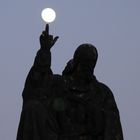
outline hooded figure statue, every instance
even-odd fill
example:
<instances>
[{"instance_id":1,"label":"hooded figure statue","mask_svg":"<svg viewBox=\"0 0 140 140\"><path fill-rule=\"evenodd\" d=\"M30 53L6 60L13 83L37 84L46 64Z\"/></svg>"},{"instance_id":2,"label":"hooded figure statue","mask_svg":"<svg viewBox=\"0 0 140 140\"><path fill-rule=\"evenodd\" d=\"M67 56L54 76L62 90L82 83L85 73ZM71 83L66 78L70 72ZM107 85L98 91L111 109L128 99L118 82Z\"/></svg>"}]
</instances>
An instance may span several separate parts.
<instances>
[{"instance_id":1,"label":"hooded figure statue","mask_svg":"<svg viewBox=\"0 0 140 140\"><path fill-rule=\"evenodd\" d=\"M62 75L54 75L50 67L51 67L51 54L50 49L55 43L58 37L53 38L53 36L48 34L49 28L47 24L46 29L40 36L41 49L37 53L34 63L28 75L26 80L25 85L23 92L23 106L17 136L17 140L123 140L122 128L121 127L119 112L113 95L110 89L106 85L102 83L97 80L94 74L94 70L98 57L98 53L96 47L91 44L83 44L78 47L75 52L73 57L67 64L63 71Z\"/></svg>"},{"instance_id":2,"label":"hooded figure statue","mask_svg":"<svg viewBox=\"0 0 140 140\"><path fill-rule=\"evenodd\" d=\"M85 77L90 78L92 77L96 63L97 62L98 54L97 49L91 44L83 44L79 46L76 50L74 54L73 59L70 60L67 64L67 65L64 70L62 74L64 75L68 75L72 73L72 71L73 73L75 69L80 70L80 74L81 72Z\"/></svg>"}]
</instances>

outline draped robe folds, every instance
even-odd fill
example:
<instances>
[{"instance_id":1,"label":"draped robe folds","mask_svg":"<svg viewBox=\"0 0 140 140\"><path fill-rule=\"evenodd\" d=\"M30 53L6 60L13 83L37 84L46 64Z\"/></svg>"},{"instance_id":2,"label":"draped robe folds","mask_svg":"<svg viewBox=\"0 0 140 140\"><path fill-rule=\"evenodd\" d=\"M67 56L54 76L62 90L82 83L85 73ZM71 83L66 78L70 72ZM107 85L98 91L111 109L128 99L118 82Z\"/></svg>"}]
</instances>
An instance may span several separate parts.
<instances>
[{"instance_id":1,"label":"draped robe folds","mask_svg":"<svg viewBox=\"0 0 140 140\"><path fill-rule=\"evenodd\" d=\"M49 50L40 49L37 53L34 63L26 79L25 86L23 92L23 104L19 126L17 136L17 140L123 140L122 130L120 120L119 112L113 95L111 91L105 84L98 82L94 75L91 83L87 89L81 89L73 87L71 77L69 76L54 75L50 69L51 65L51 54Z\"/></svg>"}]
</instances>

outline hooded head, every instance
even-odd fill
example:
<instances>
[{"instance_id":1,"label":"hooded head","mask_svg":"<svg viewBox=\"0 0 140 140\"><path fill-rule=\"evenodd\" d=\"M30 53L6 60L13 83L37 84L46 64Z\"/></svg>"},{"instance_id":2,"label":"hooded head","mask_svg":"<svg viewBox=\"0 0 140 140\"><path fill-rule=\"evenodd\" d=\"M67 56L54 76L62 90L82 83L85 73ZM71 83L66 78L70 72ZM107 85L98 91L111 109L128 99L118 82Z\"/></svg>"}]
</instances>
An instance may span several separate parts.
<instances>
[{"instance_id":1,"label":"hooded head","mask_svg":"<svg viewBox=\"0 0 140 140\"><path fill-rule=\"evenodd\" d=\"M76 50L73 57L73 64L74 70L79 69L83 72L89 74L93 74L94 69L97 61L98 55L97 49L95 48L96 47L90 44L83 44L79 46Z\"/></svg>"},{"instance_id":2,"label":"hooded head","mask_svg":"<svg viewBox=\"0 0 140 140\"><path fill-rule=\"evenodd\" d=\"M93 72L97 61L98 55L97 49L95 48L96 47L90 44L83 44L79 46L76 50L74 54L73 59L72 59L68 62L66 67L65 68L63 72L63 75L71 74L75 71L77 71L83 74L85 74L89 76L93 75Z\"/></svg>"}]
</instances>

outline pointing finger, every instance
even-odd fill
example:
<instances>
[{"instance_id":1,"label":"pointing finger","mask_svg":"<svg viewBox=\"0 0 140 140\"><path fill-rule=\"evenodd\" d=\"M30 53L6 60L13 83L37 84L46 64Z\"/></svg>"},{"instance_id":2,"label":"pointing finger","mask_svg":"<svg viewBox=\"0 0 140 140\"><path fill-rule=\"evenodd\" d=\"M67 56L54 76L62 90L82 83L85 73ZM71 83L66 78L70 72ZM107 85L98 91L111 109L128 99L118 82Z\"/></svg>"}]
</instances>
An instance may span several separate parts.
<instances>
[{"instance_id":1,"label":"pointing finger","mask_svg":"<svg viewBox=\"0 0 140 140\"><path fill-rule=\"evenodd\" d=\"M49 24L46 24L46 28L45 29L46 35L49 35Z\"/></svg>"}]
</instances>

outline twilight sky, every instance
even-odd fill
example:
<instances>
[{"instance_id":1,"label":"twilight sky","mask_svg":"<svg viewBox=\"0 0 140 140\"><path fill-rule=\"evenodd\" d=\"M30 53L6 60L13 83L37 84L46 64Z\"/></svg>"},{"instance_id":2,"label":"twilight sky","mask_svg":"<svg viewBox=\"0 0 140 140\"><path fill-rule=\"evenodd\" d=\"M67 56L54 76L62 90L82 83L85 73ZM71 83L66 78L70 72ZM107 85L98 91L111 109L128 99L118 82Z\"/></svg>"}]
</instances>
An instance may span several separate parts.
<instances>
[{"instance_id":1,"label":"twilight sky","mask_svg":"<svg viewBox=\"0 0 140 140\"><path fill-rule=\"evenodd\" d=\"M96 78L109 86L113 92L119 109L123 130L125 140L138 140L140 131L140 113L139 109L140 103L140 98L140 47L140 0L64 0L8 0L1 0L0 3L0 140L16 140L17 129L19 122L22 104L22 98L21 96L25 80L29 70L33 63L36 52L39 48L39 36L45 26L45 24L41 18L41 11L46 7L50 7L54 9L57 15L56 20L50 26L50 32L54 35L58 35L59 39L52 50L52 68L54 73L60 74L65 66L66 62L72 57L75 49L82 43L93 43L97 48L99 53L99 57L95 72Z\"/></svg>"}]
</instances>

